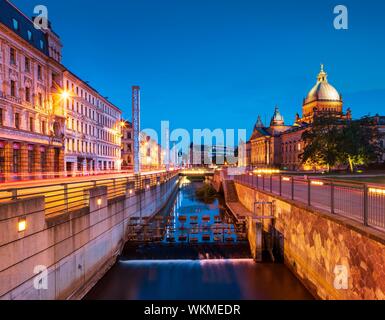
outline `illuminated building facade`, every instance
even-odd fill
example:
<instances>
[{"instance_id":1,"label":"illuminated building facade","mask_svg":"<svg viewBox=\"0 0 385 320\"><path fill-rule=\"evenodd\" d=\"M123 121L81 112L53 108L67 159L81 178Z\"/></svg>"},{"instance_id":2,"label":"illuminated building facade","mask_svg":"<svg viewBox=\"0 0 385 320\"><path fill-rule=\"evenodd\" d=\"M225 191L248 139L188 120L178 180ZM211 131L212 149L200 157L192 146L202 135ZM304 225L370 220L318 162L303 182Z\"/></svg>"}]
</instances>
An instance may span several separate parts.
<instances>
[{"instance_id":1,"label":"illuminated building facade","mask_svg":"<svg viewBox=\"0 0 385 320\"><path fill-rule=\"evenodd\" d=\"M285 125L283 116L280 114L278 106L276 108L269 127L265 127L260 117L258 117L257 123L256 123L250 140L251 148L251 165L255 167L279 167L282 161L282 156L280 151L281 145L281 134L289 129L291 127Z\"/></svg>"},{"instance_id":2,"label":"illuminated building facade","mask_svg":"<svg viewBox=\"0 0 385 320\"><path fill-rule=\"evenodd\" d=\"M121 140L122 136L121 117L121 111L89 85L71 72L67 70L64 73L64 79L65 89L69 96L66 100L66 115L65 160L65 169L67 173L84 172L94 172L110 170L120 170L121 166Z\"/></svg>"},{"instance_id":3,"label":"illuminated building facade","mask_svg":"<svg viewBox=\"0 0 385 320\"><path fill-rule=\"evenodd\" d=\"M141 167L142 171L155 170L163 168L164 160L164 152L161 146L153 139L149 136L142 132L140 134L140 159Z\"/></svg>"},{"instance_id":4,"label":"illuminated building facade","mask_svg":"<svg viewBox=\"0 0 385 320\"><path fill-rule=\"evenodd\" d=\"M302 165L300 156L303 152L305 145L302 139L303 134L312 124L315 117L324 114L328 114L340 119L351 119L351 111L349 108L345 114L343 111L343 102L341 94L329 83L323 65L321 65L321 70L318 75L316 84L309 92L303 102L302 113L302 117L297 114L295 122L292 126L285 126L283 118L278 109L276 109L269 127L265 127L259 117L250 139L251 149L251 156L250 165L257 168L283 168L291 170L314 169L312 168L306 168Z\"/></svg>"},{"instance_id":5,"label":"illuminated building facade","mask_svg":"<svg viewBox=\"0 0 385 320\"><path fill-rule=\"evenodd\" d=\"M133 130L132 123L128 121L123 121L122 124L122 143L121 147L122 157L122 169L127 170L132 170L133 168L133 163L134 159L133 157L134 153L133 146L134 142L133 137Z\"/></svg>"},{"instance_id":6,"label":"illuminated building facade","mask_svg":"<svg viewBox=\"0 0 385 320\"><path fill-rule=\"evenodd\" d=\"M50 25L46 31L35 29L32 20L22 13L8 1L0 0L0 7L0 148L0 173L2 177L12 175L30 175L38 176L49 173L62 171L64 164L64 148L65 118L64 103L61 93L63 82L63 67L61 63L61 43L59 38L52 30Z\"/></svg>"}]
</instances>

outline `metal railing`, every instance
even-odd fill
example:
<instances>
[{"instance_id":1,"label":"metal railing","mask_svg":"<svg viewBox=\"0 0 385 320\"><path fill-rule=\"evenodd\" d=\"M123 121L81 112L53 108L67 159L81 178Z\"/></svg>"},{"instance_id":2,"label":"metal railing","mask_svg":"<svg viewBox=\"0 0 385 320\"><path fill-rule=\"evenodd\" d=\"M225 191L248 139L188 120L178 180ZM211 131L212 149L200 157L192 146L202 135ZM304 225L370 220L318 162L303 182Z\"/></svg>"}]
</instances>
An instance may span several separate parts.
<instances>
[{"instance_id":1,"label":"metal railing","mask_svg":"<svg viewBox=\"0 0 385 320\"><path fill-rule=\"evenodd\" d=\"M365 225L385 231L385 186L358 182L328 179L282 175L264 175L247 174L234 177L234 181L258 190L266 191L284 198L300 202L312 207L324 210L331 213L353 219Z\"/></svg>"},{"instance_id":2,"label":"metal railing","mask_svg":"<svg viewBox=\"0 0 385 320\"><path fill-rule=\"evenodd\" d=\"M6 173L0 172L0 188L5 184L9 183L18 182L22 182L42 180L59 179L65 178L86 177L94 177L114 175L126 175L133 174L133 170L131 168L126 170L97 170L89 169L85 171L79 170L80 171L66 172L63 171L59 172L50 172L28 173ZM154 172L164 170L160 168L142 168L142 173L153 171ZM83 154L86 155L86 153Z\"/></svg>"},{"instance_id":3,"label":"metal railing","mask_svg":"<svg viewBox=\"0 0 385 320\"><path fill-rule=\"evenodd\" d=\"M107 187L107 191L106 195L108 200L127 195L131 195L140 190L147 190L160 185L178 175L178 171L152 174L133 175L122 177L117 177L94 179L80 181L76 182L60 183L50 183L36 184L29 186L21 187L6 185L0 186L0 204L14 200L23 199L34 197L44 196L45 208L46 217L52 217L82 209L90 205L90 199L89 190L96 187L103 186Z\"/></svg>"}]
</instances>

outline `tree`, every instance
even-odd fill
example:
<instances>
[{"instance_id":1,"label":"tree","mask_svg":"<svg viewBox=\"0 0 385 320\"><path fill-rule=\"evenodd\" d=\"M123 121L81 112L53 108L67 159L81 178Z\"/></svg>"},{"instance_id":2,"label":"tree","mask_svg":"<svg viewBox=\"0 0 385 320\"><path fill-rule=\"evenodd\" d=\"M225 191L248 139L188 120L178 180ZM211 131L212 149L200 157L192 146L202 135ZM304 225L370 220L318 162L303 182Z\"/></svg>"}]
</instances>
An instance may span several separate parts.
<instances>
[{"instance_id":1,"label":"tree","mask_svg":"<svg viewBox=\"0 0 385 320\"><path fill-rule=\"evenodd\" d=\"M332 115L324 114L315 118L313 125L309 129L305 131L302 137L306 145L302 156L302 163L310 164L316 166L325 166L329 169L337 165L347 165L352 173L357 165L366 165L376 162L384 152L380 142L383 136L379 131L374 118L368 117L364 117L356 121L338 119Z\"/></svg>"},{"instance_id":2,"label":"tree","mask_svg":"<svg viewBox=\"0 0 385 320\"><path fill-rule=\"evenodd\" d=\"M367 165L376 162L384 152L380 142L383 136L379 131L374 118L364 117L358 120L348 122L341 130L341 139L339 157L340 162L348 164L351 172L354 172L355 167L358 165Z\"/></svg>"},{"instance_id":3,"label":"tree","mask_svg":"<svg viewBox=\"0 0 385 320\"><path fill-rule=\"evenodd\" d=\"M317 166L327 167L328 171L339 162L339 147L341 136L339 126L341 126L341 122L331 115L325 114L314 119L312 126L303 133L302 138L305 143L304 153L301 155L302 163Z\"/></svg>"}]
</instances>

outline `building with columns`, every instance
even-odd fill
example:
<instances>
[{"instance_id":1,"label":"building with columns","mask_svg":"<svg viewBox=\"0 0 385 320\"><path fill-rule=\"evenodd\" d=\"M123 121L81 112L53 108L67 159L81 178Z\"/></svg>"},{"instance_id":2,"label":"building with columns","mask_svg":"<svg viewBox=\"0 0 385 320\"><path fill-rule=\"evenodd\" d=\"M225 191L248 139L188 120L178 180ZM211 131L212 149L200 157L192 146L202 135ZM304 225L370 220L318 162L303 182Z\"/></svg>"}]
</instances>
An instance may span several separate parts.
<instances>
[{"instance_id":1,"label":"building with columns","mask_svg":"<svg viewBox=\"0 0 385 320\"><path fill-rule=\"evenodd\" d=\"M64 68L61 64L61 43L59 38L53 31L50 25L45 31L35 29L32 20L26 16L8 1L0 0L0 143L0 174L3 178L10 175L33 175L38 176L62 170L64 163L64 151L65 115L64 102L62 98L63 72Z\"/></svg>"},{"instance_id":2,"label":"building with columns","mask_svg":"<svg viewBox=\"0 0 385 320\"><path fill-rule=\"evenodd\" d=\"M277 107L276 108L269 127L265 127L259 116L250 139L251 149L251 153L250 166L258 168L282 168L291 170L314 169L312 168L306 168L301 162L301 155L305 147L302 137L303 133L313 124L314 118L320 115L325 114L331 115L337 118L346 120L351 119L351 111L349 108L344 114L342 95L328 82L328 78L323 65L321 65L321 69L317 77L317 82L309 92L303 101L302 112L302 117L297 113L294 124L289 126L285 125L284 120Z\"/></svg>"},{"instance_id":3,"label":"building with columns","mask_svg":"<svg viewBox=\"0 0 385 320\"><path fill-rule=\"evenodd\" d=\"M62 65L62 44L59 37L52 29L50 22L47 30L36 29L32 20L25 15L7 0L0 0L0 174L0 178L29 176L40 177L54 173L97 172L101 170L115 170L121 168L121 111L91 86Z\"/></svg>"}]
</instances>

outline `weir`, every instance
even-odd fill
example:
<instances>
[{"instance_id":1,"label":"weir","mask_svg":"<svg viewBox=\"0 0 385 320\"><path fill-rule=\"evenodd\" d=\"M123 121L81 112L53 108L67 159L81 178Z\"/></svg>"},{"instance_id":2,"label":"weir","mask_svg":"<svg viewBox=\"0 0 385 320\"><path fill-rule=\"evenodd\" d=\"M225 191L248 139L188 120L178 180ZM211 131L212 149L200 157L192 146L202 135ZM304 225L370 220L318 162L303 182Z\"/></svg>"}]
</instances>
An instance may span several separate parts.
<instances>
[{"instance_id":1,"label":"weir","mask_svg":"<svg viewBox=\"0 0 385 320\"><path fill-rule=\"evenodd\" d=\"M227 209L224 198L220 195L210 198L200 198L197 193L206 183L201 179L183 177L180 181L179 191L170 201L169 205L156 215L140 224L135 221L129 226L131 235L116 263L85 297L85 299L200 299L312 299L311 295L283 264L271 262L267 254L262 263L256 263L252 256L248 239L247 225L244 221L240 221Z\"/></svg>"}]
</instances>

